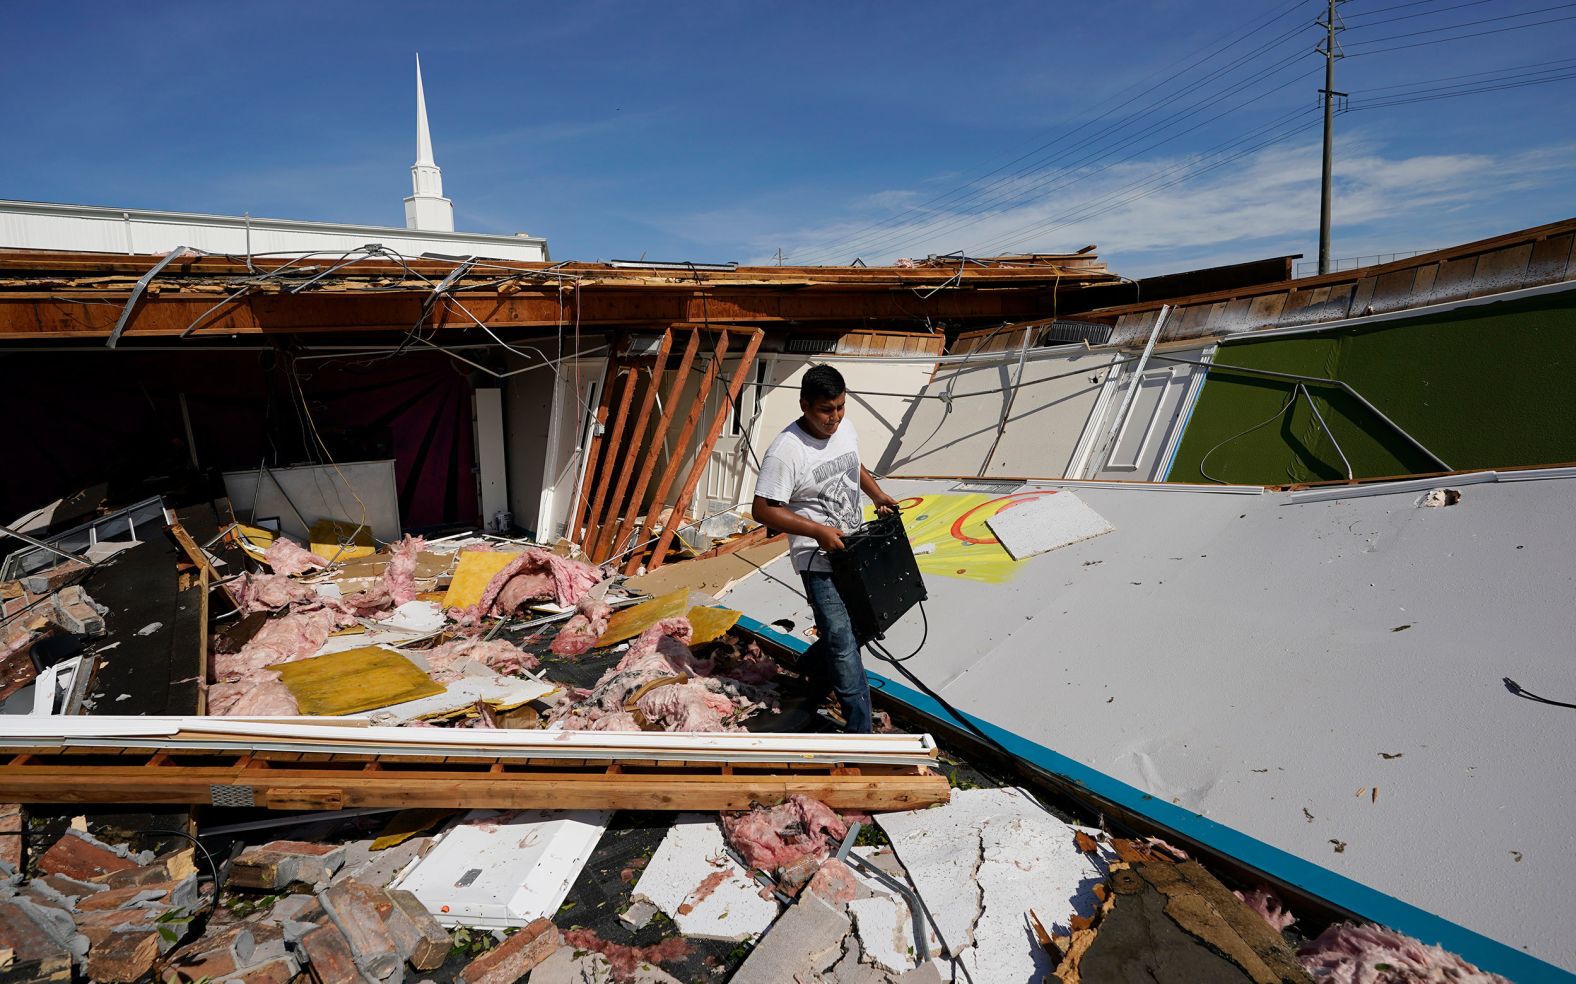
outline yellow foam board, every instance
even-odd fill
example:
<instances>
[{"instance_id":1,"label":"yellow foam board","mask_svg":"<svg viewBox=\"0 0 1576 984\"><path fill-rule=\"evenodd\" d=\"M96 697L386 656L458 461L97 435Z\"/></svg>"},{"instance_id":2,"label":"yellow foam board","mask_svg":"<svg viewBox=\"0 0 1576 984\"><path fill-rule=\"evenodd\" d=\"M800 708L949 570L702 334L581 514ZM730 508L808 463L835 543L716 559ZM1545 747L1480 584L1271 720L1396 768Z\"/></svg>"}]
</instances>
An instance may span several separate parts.
<instances>
[{"instance_id":1,"label":"yellow foam board","mask_svg":"<svg viewBox=\"0 0 1576 984\"><path fill-rule=\"evenodd\" d=\"M662 619L686 615L690 609L688 589L682 589L632 607L621 610L612 616L605 631L596 643L597 647L607 646L637 636Z\"/></svg>"},{"instance_id":2,"label":"yellow foam board","mask_svg":"<svg viewBox=\"0 0 1576 984\"><path fill-rule=\"evenodd\" d=\"M272 666L295 698L301 714L311 716L340 716L388 706L443 693L446 689L432 680L415 664L397 652L377 646L369 646Z\"/></svg>"},{"instance_id":3,"label":"yellow foam board","mask_svg":"<svg viewBox=\"0 0 1576 984\"><path fill-rule=\"evenodd\" d=\"M360 524L335 519L322 519L312 525L309 534L311 551L332 563L374 555L377 549L370 530Z\"/></svg>"},{"instance_id":4,"label":"yellow foam board","mask_svg":"<svg viewBox=\"0 0 1576 984\"><path fill-rule=\"evenodd\" d=\"M690 609L687 616L693 628L692 646L716 640L735 625L741 616L741 612L710 606L695 606Z\"/></svg>"},{"instance_id":5,"label":"yellow foam board","mask_svg":"<svg viewBox=\"0 0 1576 984\"><path fill-rule=\"evenodd\" d=\"M507 553L488 551L461 551L457 565L443 601L443 608L468 607L477 604L491 579L506 565L518 557L518 553Z\"/></svg>"}]
</instances>

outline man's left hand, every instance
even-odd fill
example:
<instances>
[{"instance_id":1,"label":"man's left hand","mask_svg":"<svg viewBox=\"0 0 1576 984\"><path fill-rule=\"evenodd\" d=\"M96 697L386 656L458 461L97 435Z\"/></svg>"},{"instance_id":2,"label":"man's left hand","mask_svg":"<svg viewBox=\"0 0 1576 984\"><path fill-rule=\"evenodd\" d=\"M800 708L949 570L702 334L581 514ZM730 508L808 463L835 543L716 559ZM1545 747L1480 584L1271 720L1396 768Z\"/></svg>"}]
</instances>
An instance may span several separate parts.
<instances>
[{"instance_id":1,"label":"man's left hand","mask_svg":"<svg viewBox=\"0 0 1576 984\"><path fill-rule=\"evenodd\" d=\"M879 516L887 516L892 515L898 512L900 507L897 500L883 493L872 498L876 511Z\"/></svg>"}]
</instances>

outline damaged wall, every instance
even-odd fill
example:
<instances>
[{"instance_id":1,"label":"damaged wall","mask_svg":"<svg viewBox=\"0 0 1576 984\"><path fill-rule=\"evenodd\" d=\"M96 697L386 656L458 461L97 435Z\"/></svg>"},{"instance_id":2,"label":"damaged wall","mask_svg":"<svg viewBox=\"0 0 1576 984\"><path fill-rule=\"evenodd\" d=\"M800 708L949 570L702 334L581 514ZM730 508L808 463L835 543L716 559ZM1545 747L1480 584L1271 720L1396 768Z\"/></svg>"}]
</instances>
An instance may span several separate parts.
<instances>
[{"instance_id":1,"label":"damaged wall","mask_svg":"<svg viewBox=\"0 0 1576 984\"><path fill-rule=\"evenodd\" d=\"M85 349L67 352L10 352L0 362L0 382L13 408L27 408L29 440L12 442L5 471L26 480L0 483L0 516L8 518L92 483L109 481L111 497L119 502L186 488L206 488L193 464L180 402L184 395L199 468L205 472L323 460L279 351L152 353ZM300 385L310 403L312 420L336 459L394 458L403 523L412 527L477 520L470 382L446 357L416 353L390 358L298 362Z\"/></svg>"},{"instance_id":2,"label":"damaged wall","mask_svg":"<svg viewBox=\"0 0 1576 984\"><path fill-rule=\"evenodd\" d=\"M1222 364L1341 379L1457 470L1560 463L1576 460L1576 415L1572 414L1570 379L1576 364L1576 290L1520 300L1460 309L1426 317L1227 345L1218 351L1167 478L1171 481L1273 484L1346 479L1341 458L1303 398L1287 408L1292 382L1228 372ZM1345 393L1327 386L1309 385L1319 410L1358 478L1438 471L1440 467Z\"/></svg>"}]
</instances>

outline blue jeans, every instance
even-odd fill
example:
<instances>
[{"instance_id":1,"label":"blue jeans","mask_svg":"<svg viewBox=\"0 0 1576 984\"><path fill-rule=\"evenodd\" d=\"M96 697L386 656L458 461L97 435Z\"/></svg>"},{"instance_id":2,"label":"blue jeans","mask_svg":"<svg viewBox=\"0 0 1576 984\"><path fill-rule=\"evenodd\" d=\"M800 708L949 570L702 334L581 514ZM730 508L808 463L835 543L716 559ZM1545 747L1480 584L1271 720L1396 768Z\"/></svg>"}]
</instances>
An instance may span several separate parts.
<instances>
[{"instance_id":1,"label":"blue jeans","mask_svg":"<svg viewBox=\"0 0 1576 984\"><path fill-rule=\"evenodd\" d=\"M860 655L862 640L857 638L845 604L833 583L830 572L806 570L801 576L812 609L817 630L817 639L801 657L801 666L817 701L830 688L835 692L849 733L868 733L872 731L870 690Z\"/></svg>"}]
</instances>

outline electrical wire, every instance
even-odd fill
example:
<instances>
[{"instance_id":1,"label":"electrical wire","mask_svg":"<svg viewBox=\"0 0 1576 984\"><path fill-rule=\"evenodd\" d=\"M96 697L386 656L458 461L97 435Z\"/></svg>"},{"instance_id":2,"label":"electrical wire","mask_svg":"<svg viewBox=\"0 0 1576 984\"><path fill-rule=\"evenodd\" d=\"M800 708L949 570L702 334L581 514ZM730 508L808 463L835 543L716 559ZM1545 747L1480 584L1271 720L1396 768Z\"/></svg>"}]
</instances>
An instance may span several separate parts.
<instances>
[{"instance_id":1,"label":"electrical wire","mask_svg":"<svg viewBox=\"0 0 1576 984\"><path fill-rule=\"evenodd\" d=\"M1303 4L1302 0L1294 0L1260 23L1123 102L994 169L969 184L965 184L913 206L898 215L883 219L834 239L822 239L799 249L799 253L832 252L834 247L845 247L852 251L868 237L868 231L899 224L908 214L919 214L931 206L952 200L953 207L978 196L1001 184L1043 167L1049 162L1043 160L1015 174L981 186L978 182L1059 144L1065 145L1075 135L1112 117L1115 112L1135 103L1168 83L1177 79L1281 19ZM1098 131L1086 140L1098 138L1121 124L1138 118L1166 103L1162 102L1139 111ZM1162 72L1193 57L1188 55L1118 93L1107 101L1108 105ZM1240 58L1228 66L1228 70L1242 64L1244 60ZM969 188L974 188L960 199L955 198ZM1266 49L1262 47L1251 54L1248 59ZM1171 100L1189 91L1185 89ZM1059 159L1053 153L1051 160ZM1201 81L1207 82L1213 75Z\"/></svg>"},{"instance_id":2,"label":"electrical wire","mask_svg":"<svg viewBox=\"0 0 1576 984\"><path fill-rule=\"evenodd\" d=\"M1343 57L1361 57L1375 54L1476 38L1576 19L1576 14L1524 24L1514 25L1491 30L1477 32L1456 36L1368 50L1347 52ZM1384 38L1360 43L1375 43L1393 38ZM1398 35L1397 38L1417 35ZM1576 4L1562 5L1568 7Z\"/></svg>"}]
</instances>

